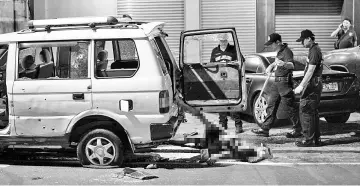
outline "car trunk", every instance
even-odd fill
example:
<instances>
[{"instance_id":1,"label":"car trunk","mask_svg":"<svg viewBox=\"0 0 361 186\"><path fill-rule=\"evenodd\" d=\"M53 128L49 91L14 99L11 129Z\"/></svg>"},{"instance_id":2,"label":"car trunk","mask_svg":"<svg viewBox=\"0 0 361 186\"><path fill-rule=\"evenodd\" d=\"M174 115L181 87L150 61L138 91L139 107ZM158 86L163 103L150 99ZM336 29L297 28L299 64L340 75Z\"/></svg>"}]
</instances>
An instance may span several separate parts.
<instances>
[{"instance_id":1,"label":"car trunk","mask_svg":"<svg viewBox=\"0 0 361 186\"><path fill-rule=\"evenodd\" d=\"M323 99L327 99L327 97L332 96L344 95L345 94L349 91L352 86L354 81L355 81L356 77L354 74L344 72L336 71L325 69L322 74L322 81L323 85L322 96ZM294 86L296 87L302 80L304 72L302 71L296 71L293 73L294 77Z\"/></svg>"}]
</instances>

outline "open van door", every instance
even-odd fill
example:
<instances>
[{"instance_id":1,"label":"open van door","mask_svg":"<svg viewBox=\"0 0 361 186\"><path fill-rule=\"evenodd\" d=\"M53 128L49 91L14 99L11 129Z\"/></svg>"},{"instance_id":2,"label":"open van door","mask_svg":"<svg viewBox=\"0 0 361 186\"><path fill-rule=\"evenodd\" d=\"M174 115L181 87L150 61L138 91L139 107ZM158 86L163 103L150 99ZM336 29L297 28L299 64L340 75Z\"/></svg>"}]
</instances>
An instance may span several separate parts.
<instances>
[{"instance_id":1,"label":"open van door","mask_svg":"<svg viewBox=\"0 0 361 186\"><path fill-rule=\"evenodd\" d=\"M205 112L226 112L243 111L246 109L247 97L245 79L244 59L241 53L237 37L235 28L220 28L218 29L206 29L185 31L181 33L180 55L179 64L183 75L180 82L182 90L183 101L190 106Z\"/></svg>"}]
</instances>

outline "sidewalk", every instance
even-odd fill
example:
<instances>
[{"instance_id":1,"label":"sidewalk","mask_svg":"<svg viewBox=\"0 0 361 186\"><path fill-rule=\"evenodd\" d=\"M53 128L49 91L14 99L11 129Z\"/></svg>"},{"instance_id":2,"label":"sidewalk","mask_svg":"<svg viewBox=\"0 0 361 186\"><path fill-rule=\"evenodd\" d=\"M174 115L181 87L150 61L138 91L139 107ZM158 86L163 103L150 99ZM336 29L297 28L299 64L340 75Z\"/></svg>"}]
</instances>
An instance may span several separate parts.
<instances>
[{"instance_id":1,"label":"sidewalk","mask_svg":"<svg viewBox=\"0 0 361 186\"><path fill-rule=\"evenodd\" d=\"M245 132L237 136L242 139L242 140L252 144L259 145L262 143L268 145L274 153L281 152L323 152L321 153L330 152L349 152L360 153L360 140L359 136L353 136L355 131L359 131L360 118L359 113L353 113L349 120L346 124L328 124L322 117L320 122L322 135L321 138L325 145L320 147L295 147L294 142L300 139L290 139L285 137L286 133L292 131L291 126L286 126L276 127L270 130L270 138L255 136L251 131L252 128L258 128L257 124L243 121L243 128ZM173 152L196 153L200 151L198 149L184 146L186 144L191 146L195 144L188 144L204 138L204 124L193 116L187 113L186 117L188 121L180 125L176 135L170 140L170 145L163 145L151 150L155 152ZM206 117L210 122L218 124L218 114L214 113L206 113ZM228 116L228 128L227 133L232 134L235 128L234 121ZM197 135L186 137L182 134L189 134L193 132L197 132Z\"/></svg>"}]
</instances>

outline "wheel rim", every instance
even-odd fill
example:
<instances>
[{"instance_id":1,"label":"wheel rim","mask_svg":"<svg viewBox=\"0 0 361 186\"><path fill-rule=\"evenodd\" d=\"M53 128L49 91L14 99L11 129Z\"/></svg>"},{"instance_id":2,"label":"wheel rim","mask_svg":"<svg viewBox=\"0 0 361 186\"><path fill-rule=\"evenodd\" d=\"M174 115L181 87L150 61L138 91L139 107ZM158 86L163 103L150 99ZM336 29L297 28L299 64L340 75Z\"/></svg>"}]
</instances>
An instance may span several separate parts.
<instances>
[{"instance_id":1,"label":"wheel rim","mask_svg":"<svg viewBox=\"0 0 361 186\"><path fill-rule=\"evenodd\" d=\"M255 102L254 107L254 111L255 119L256 119L258 123L263 123L265 121L267 114L266 110L268 103L267 105L267 101L265 97L261 96L259 100Z\"/></svg>"},{"instance_id":2,"label":"wheel rim","mask_svg":"<svg viewBox=\"0 0 361 186\"><path fill-rule=\"evenodd\" d=\"M116 155L115 147L113 143L109 140L105 138L101 137L98 137L91 139L87 144L85 148L86 155L88 159L91 163L95 165L99 165L103 166L108 165L113 161Z\"/></svg>"}]
</instances>

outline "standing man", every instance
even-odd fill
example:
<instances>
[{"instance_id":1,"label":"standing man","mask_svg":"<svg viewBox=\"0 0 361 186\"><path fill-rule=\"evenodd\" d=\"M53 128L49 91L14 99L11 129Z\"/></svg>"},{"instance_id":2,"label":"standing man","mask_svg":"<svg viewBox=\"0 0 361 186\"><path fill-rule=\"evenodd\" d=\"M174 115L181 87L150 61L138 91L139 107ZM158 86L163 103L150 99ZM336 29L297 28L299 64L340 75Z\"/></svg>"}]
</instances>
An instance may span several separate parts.
<instances>
[{"instance_id":1,"label":"standing man","mask_svg":"<svg viewBox=\"0 0 361 186\"><path fill-rule=\"evenodd\" d=\"M227 33L222 33L217 36L217 38L219 41L219 45L212 50L210 62L226 62L233 61L237 60L237 55L235 46L229 44L228 40L228 36L229 37ZM241 118L241 113L239 112L234 112L236 113L231 113L235 121L236 133L242 133L243 131L242 125L243 125ZM228 121L227 116L227 112L221 112L223 113L219 113L219 123L226 129L228 128L227 123Z\"/></svg>"},{"instance_id":2,"label":"standing man","mask_svg":"<svg viewBox=\"0 0 361 186\"><path fill-rule=\"evenodd\" d=\"M309 48L308 61L305 70L305 74L303 80L295 90L295 94L301 94L300 103L300 116L303 132L305 139L301 141L296 142L296 146L303 147L316 146L320 145L320 139L319 116L318 110L322 89L322 84L321 79L323 67L322 64L322 55L321 50L317 43L315 43L315 38L313 33L309 30L303 30L299 39L295 40L299 43L300 41L305 48Z\"/></svg>"},{"instance_id":3,"label":"standing man","mask_svg":"<svg viewBox=\"0 0 361 186\"><path fill-rule=\"evenodd\" d=\"M280 101L285 102L288 114L293 126L293 130L291 133L287 133L285 137L292 138L302 137L301 131L301 127L298 116L297 112L297 108L295 102L295 96L293 90L293 79L292 73L294 68L293 57L293 53L288 47L286 43L282 43L282 39L280 35L276 33L272 33L268 38L268 42L264 44L268 46L270 45L273 50L277 52L277 55L274 63L270 64L266 70L266 73L270 74L273 70L275 73L275 82L271 85L270 96L268 100L268 105L266 109L267 113L267 116L265 120L260 129L252 129L251 131L259 136L269 137L269 131L274 123L276 119L276 114L279 107Z\"/></svg>"},{"instance_id":4,"label":"standing man","mask_svg":"<svg viewBox=\"0 0 361 186\"><path fill-rule=\"evenodd\" d=\"M347 18L345 18L341 24L338 27L331 35L331 37L337 37L338 39L335 43L335 49L340 49L353 47L357 46L357 37L356 33L353 29L349 28L351 27L351 20Z\"/></svg>"}]
</instances>

